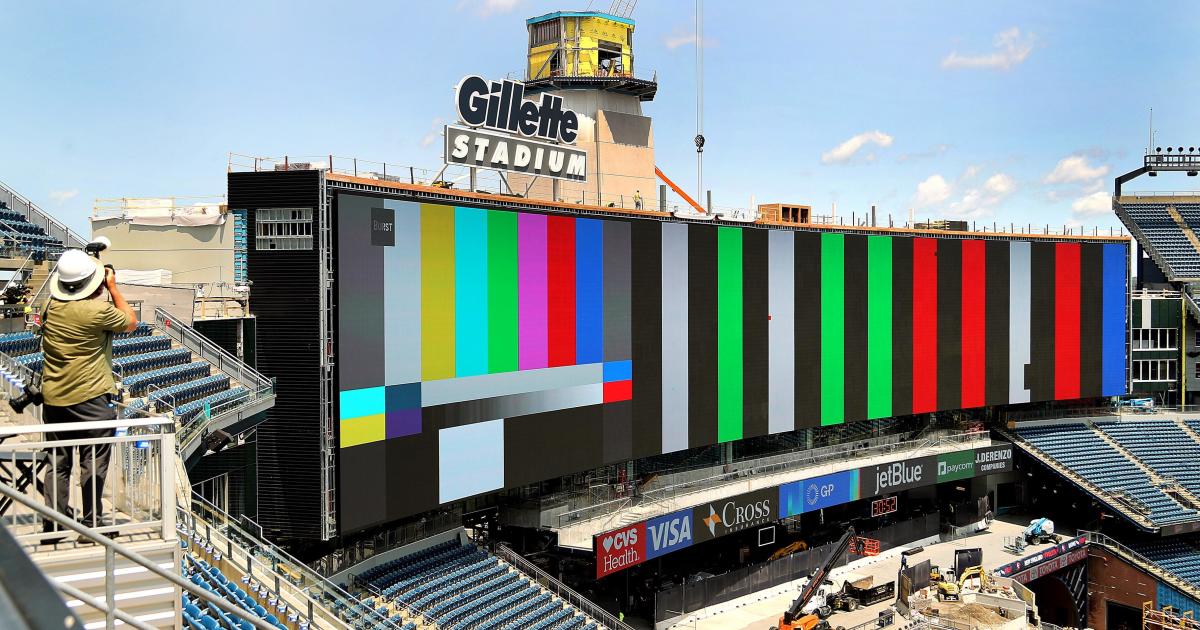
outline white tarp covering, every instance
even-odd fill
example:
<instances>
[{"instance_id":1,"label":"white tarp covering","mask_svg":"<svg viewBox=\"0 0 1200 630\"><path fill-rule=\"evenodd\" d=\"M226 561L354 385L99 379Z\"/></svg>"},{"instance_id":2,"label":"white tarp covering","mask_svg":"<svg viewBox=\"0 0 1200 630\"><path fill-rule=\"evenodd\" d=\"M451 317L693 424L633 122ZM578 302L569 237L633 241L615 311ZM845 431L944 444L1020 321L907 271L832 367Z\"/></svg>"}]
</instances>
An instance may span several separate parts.
<instances>
[{"instance_id":1,"label":"white tarp covering","mask_svg":"<svg viewBox=\"0 0 1200 630\"><path fill-rule=\"evenodd\" d=\"M208 203L195 203L189 206L175 206L176 200L171 198L148 198L144 199L128 199L122 200L119 217L110 212L98 213L90 218L94 222L117 220L126 221L135 225L166 225L191 226L222 225L225 221L225 215L220 205Z\"/></svg>"},{"instance_id":2,"label":"white tarp covering","mask_svg":"<svg viewBox=\"0 0 1200 630\"><path fill-rule=\"evenodd\" d=\"M118 281L123 284L130 284L148 286L157 286L170 285L172 282L172 272L167 269L139 270L120 269L116 271Z\"/></svg>"}]
</instances>

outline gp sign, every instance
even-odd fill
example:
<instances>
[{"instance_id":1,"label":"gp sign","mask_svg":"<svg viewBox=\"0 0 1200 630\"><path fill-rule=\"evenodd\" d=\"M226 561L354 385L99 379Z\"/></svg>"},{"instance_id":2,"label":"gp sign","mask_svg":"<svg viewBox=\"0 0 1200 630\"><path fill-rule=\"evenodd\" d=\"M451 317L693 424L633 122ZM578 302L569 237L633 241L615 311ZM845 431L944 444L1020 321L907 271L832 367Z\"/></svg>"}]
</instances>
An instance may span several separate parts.
<instances>
[{"instance_id":1,"label":"gp sign","mask_svg":"<svg viewBox=\"0 0 1200 630\"><path fill-rule=\"evenodd\" d=\"M814 478L786 484L780 486L780 518L785 518L834 506L856 500L859 496L859 476L857 470L834 473Z\"/></svg>"}]
</instances>

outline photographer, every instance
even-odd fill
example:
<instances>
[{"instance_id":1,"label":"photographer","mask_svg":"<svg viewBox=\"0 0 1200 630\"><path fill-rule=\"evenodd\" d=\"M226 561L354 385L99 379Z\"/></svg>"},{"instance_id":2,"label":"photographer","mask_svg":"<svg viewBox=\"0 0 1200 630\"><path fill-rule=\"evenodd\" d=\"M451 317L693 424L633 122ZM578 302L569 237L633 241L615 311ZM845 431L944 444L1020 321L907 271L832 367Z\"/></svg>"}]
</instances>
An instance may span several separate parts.
<instances>
[{"instance_id":1,"label":"photographer","mask_svg":"<svg viewBox=\"0 0 1200 630\"><path fill-rule=\"evenodd\" d=\"M113 397L116 392L112 369L112 333L133 331L137 325L136 316L117 288L115 273L81 250L71 249L63 253L49 282L51 296L42 318L42 342L44 365L42 378L43 420L45 424L115 420L117 413ZM83 506L81 523L94 527L102 525L102 510L102 500L111 447L106 444L79 447ZM53 508L71 517L70 481L74 465L72 448L55 449L53 467L46 474L43 492ZM47 433L47 439L54 440L109 437L115 433L113 429ZM102 298L106 287L113 303Z\"/></svg>"}]
</instances>

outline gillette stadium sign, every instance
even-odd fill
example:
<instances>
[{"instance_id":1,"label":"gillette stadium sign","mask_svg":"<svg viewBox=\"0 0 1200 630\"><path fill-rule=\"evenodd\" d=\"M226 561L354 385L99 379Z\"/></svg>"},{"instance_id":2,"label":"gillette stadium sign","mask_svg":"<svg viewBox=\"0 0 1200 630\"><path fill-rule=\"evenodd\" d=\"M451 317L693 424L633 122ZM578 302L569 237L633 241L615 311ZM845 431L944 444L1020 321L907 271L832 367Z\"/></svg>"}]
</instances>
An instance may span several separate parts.
<instances>
[{"instance_id":1,"label":"gillette stadium sign","mask_svg":"<svg viewBox=\"0 0 1200 630\"><path fill-rule=\"evenodd\" d=\"M455 102L459 119L465 127L446 125L444 163L528 174L533 176L578 181L587 181L587 153L572 146L578 137L579 117L575 111L563 108L563 97L543 92L538 100L525 100L524 83L508 80L488 81L478 76L467 76L460 81L455 90Z\"/></svg>"}]
</instances>

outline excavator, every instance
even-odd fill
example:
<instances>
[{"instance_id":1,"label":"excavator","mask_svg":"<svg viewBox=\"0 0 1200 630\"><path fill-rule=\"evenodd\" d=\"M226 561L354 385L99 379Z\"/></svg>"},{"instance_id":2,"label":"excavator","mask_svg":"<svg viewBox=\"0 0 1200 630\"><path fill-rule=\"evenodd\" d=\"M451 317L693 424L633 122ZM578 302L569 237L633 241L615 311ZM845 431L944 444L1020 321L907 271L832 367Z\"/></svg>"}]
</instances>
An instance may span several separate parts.
<instances>
[{"instance_id":1,"label":"excavator","mask_svg":"<svg viewBox=\"0 0 1200 630\"><path fill-rule=\"evenodd\" d=\"M856 534L855 527L849 526L821 567L812 573L799 595L779 620L778 625L772 626L770 630L830 630L831 626L823 617L818 610L808 614L803 613L805 608L825 583L828 575L838 561L846 552Z\"/></svg>"},{"instance_id":2,"label":"excavator","mask_svg":"<svg viewBox=\"0 0 1200 630\"><path fill-rule=\"evenodd\" d=\"M994 590L995 586L991 579L991 574L981 566L974 566L964 570L957 582L945 580L936 583L938 598L942 601L960 601L961 595L968 581L973 578L979 578L978 592L990 592Z\"/></svg>"}]
</instances>

